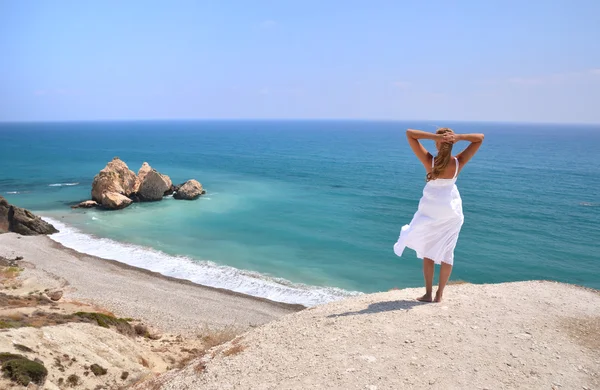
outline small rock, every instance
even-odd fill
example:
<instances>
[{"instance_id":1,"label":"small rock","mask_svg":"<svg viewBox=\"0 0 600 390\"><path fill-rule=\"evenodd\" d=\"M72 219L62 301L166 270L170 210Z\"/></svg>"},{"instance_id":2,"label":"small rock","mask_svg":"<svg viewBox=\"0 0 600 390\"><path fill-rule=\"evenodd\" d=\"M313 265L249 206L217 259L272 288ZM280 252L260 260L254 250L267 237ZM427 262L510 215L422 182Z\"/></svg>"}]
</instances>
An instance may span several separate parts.
<instances>
[{"instance_id":1,"label":"small rock","mask_svg":"<svg viewBox=\"0 0 600 390\"><path fill-rule=\"evenodd\" d=\"M176 199L192 200L197 198L205 192L202 186L198 181L194 180L190 180L180 186L180 188L172 195Z\"/></svg>"},{"instance_id":2,"label":"small rock","mask_svg":"<svg viewBox=\"0 0 600 390\"><path fill-rule=\"evenodd\" d=\"M70 207L74 209L79 208L89 208L98 207L99 205L96 201L92 200L88 200L80 203Z\"/></svg>"},{"instance_id":3,"label":"small rock","mask_svg":"<svg viewBox=\"0 0 600 390\"><path fill-rule=\"evenodd\" d=\"M47 294L49 298L53 301L57 301L61 299L63 295L63 291L61 290L55 290L57 291L53 291Z\"/></svg>"}]
</instances>

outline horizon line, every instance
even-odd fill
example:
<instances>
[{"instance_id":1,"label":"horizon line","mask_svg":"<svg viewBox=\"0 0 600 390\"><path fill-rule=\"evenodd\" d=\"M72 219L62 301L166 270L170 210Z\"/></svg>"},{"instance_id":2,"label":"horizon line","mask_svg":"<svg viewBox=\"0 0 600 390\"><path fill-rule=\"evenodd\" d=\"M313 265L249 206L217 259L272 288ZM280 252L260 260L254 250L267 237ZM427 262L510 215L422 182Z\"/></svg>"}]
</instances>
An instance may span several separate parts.
<instances>
[{"instance_id":1,"label":"horizon line","mask_svg":"<svg viewBox=\"0 0 600 390\"><path fill-rule=\"evenodd\" d=\"M359 118L144 118L142 119L72 119L50 120L10 120L8 121L0 120L0 124L17 124L50 123L85 123L147 122L190 122L194 121L199 122L241 122L245 121L264 122L292 122L296 121L313 122L417 122L460 123L494 123L517 124L540 125L561 125L600 126L600 122L560 122L526 121L490 120L457 120L435 119L390 119L378 118L380 119L367 118L363 119Z\"/></svg>"}]
</instances>

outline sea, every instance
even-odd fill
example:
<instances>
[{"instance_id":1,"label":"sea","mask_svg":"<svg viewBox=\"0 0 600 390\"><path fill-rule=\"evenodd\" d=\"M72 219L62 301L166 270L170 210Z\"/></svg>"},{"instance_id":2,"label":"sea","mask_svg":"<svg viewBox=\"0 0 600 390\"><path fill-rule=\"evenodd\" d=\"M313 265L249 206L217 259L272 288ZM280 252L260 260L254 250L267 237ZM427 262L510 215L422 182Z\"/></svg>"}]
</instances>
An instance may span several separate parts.
<instances>
[{"instance_id":1,"label":"sea","mask_svg":"<svg viewBox=\"0 0 600 390\"><path fill-rule=\"evenodd\" d=\"M457 184L462 196L465 220L455 252L455 264L451 279L475 283L493 283L538 279L559 281L600 289L600 125L575 125L407 121L259 121L171 121L0 123L0 194L11 203L37 213L61 231L50 238L75 250L210 286L228 289L277 301L310 306L358 294L422 286L421 262L409 248L398 258L392 250L402 225L411 221L425 184L425 170L407 145L405 130L410 127L434 132L437 126L451 127L458 133L482 132L487 136L480 150L459 175ZM144 161L179 184L193 178L201 182L208 193L193 202L169 198L153 203L137 203L121 211L70 209L71 205L89 199L94 176L116 155L136 173ZM468 145L464 142L454 145L455 154ZM433 142L424 140L427 150L435 151Z\"/></svg>"}]
</instances>

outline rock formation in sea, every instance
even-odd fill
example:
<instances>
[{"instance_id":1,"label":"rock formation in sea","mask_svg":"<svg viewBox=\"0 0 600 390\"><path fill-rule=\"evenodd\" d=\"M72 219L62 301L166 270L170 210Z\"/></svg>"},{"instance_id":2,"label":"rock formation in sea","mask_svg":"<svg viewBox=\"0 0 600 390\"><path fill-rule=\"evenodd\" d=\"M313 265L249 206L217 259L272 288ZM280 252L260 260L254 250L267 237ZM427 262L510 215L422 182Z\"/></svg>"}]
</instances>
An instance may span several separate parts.
<instances>
[{"instance_id":1,"label":"rock formation in sea","mask_svg":"<svg viewBox=\"0 0 600 390\"><path fill-rule=\"evenodd\" d=\"M174 199L192 200L197 198L201 195L205 193L201 184L193 179L188 181L179 187L173 195Z\"/></svg>"},{"instance_id":2,"label":"rock formation in sea","mask_svg":"<svg viewBox=\"0 0 600 390\"><path fill-rule=\"evenodd\" d=\"M138 173L137 194L141 201L157 201L162 199L171 188L172 182L169 176L161 174L150 166L147 162L144 162Z\"/></svg>"},{"instance_id":3,"label":"rock formation in sea","mask_svg":"<svg viewBox=\"0 0 600 390\"><path fill-rule=\"evenodd\" d=\"M30 235L51 234L59 232L54 226L44 221L39 217L35 215L28 210L9 204L7 200L0 195L0 233L9 232L14 232L23 235Z\"/></svg>"},{"instance_id":4,"label":"rock formation in sea","mask_svg":"<svg viewBox=\"0 0 600 390\"><path fill-rule=\"evenodd\" d=\"M111 210L122 209L134 202L160 201L164 196L173 195L177 199L193 200L205 193L200 183L195 180L191 180L179 186L174 186L169 176L162 174L151 167L148 163L144 162L137 175L119 158L115 157L95 176L92 186L92 200L82 202L71 208L83 208L100 207Z\"/></svg>"},{"instance_id":5,"label":"rock formation in sea","mask_svg":"<svg viewBox=\"0 0 600 390\"><path fill-rule=\"evenodd\" d=\"M124 195L120 194L116 192L106 192L102 194L102 204L106 209L116 210L124 208L130 205L133 201L128 197Z\"/></svg>"},{"instance_id":6,"label":"rock formation in sea","mask_svg":"<svg viewBox=\"0 0 600 390\"><path fill-rule=\"evenodd\" d=\"M125 163L117 157L116 157L105 166L95 177L92 186L92 199L106 208L110 209L126 207L130 202L124 206L125 201L115 203L116 195L104 196L108 193L119 194L128 197L135 192L136 184L138 179L135 173L129 169Z\"/></svg>"}]
</instances>

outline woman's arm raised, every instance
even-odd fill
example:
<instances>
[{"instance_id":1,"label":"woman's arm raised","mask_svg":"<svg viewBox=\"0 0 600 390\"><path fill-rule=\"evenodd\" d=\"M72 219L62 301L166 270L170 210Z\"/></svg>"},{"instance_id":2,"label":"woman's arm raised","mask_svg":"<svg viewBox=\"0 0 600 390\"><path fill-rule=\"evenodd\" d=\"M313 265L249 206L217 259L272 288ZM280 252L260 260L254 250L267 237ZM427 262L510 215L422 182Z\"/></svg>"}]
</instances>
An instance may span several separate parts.
<instances>
[{"instance_id":1,"label":"woman's arm raised","mask_svg":"<svg viewBox=\"0 0 600 390\"><path fill-rule=\"evenodd\" d=\"M433 157L423 146L419 141L419 139L441 140L441 135L427 132L419 130L409 129L406 132L408 142L415 155L417 156L424 166L428 172L431 168L431 160Z\"/></svg>"},{"instance_id":2,"label":"woman's arm raised","mask_svg":"<svg viewBox=\"0 0 600 390\"><path fill-rule=\"evenodd\" d=\"M467 141L472 142L462 152L457 155L458 160L460 165L461 170L467 162L474 156L479 149L484 139L484 134L478 133L474 133L472 134L457 134L454 136L455 142L460 141Z\"/></svg>"}]
</instances>

